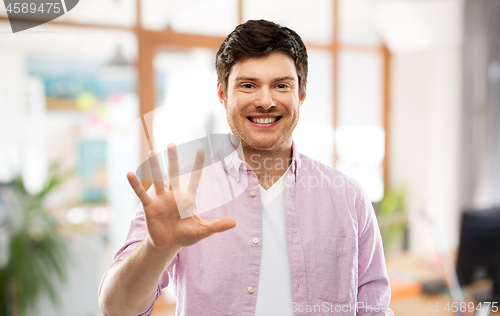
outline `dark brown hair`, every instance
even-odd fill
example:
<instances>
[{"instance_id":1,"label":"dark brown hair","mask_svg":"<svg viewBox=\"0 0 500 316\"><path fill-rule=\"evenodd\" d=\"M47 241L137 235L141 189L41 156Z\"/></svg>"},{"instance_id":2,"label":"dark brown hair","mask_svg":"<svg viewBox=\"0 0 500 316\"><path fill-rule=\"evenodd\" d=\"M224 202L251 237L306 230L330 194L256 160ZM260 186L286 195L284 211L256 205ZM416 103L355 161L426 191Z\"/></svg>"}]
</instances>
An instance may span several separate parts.
<instances>
[{"instance_id":1,"label":"dark brown hair","mask_svg":"<svg viewBox=\"0 0 500 316\"><path fill-rule=\"evenodd\" d=\"M238 62L248 58L263 57L267 56L273 52L282 52L290 56L294 62L299 82L299 95L301 95L307 82L308 64L308 59L306 47L300 37L295 31L272 22L264 20L250 20L237 26L227 37L219 49L216 56L216 68L218 80L225 94L227 92L228 78L232 66Z\"/></svg>"}]
</instances>

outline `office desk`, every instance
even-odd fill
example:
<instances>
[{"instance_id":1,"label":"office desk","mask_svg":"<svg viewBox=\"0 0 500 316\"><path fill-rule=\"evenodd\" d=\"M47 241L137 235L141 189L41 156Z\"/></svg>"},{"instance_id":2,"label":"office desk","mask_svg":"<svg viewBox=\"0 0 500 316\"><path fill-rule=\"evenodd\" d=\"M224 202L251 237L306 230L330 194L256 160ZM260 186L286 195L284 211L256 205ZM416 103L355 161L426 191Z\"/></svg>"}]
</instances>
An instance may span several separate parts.
<instances>
[{"instance_id":1,"label":"office desk","mask_svg":"<svg viewBox=\"0 0 500 316\"><path fill-rule=\"evenodd\" d=\"M391 305L395 315L413 316L420 315L420 316L431 315L435 316L446 315L451 316L457 314L452 311L453 300L446 287L442 293L434 294L423 294L421 283L429 281L443 279L444 275L442 271L440 257L434 254L422 255L416 255L406 252L399 254L387 257L386 260L391 286L392 296ZM463 290L465 303L475 305L465 305L469 307L477 306L477 302L473 302L473 294L489 289L492 285L492 281L486 280L464 287ZM470 313L467 307L465 316L472 315L477 315L477 311ZM494 315L500 315L500 311L491 314ZM450 256L454 259L454 253ZM448 303L448 310L445 309Z\"/></svg>"}]
</instances>

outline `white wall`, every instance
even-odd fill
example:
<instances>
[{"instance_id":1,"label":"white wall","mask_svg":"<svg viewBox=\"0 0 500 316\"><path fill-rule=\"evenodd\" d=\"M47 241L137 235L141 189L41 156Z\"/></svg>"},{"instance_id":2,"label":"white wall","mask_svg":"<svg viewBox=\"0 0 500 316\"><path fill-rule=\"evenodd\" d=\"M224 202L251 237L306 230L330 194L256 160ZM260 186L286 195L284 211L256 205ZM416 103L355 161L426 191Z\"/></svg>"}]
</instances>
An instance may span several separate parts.
<instances>
[{"instance_id":1,"label":"white wall","mask_svg":"<svg viewBox=\"0 0 500 316\"><path fill-rule=\"evenodd\" d=\"M461 43L463 2L456 0L435 0L433 1L403 1L417 18L422 33L429 38L421 41L424 45L407 48L391 43L387 43L389 47L393 46L391 112L391 148L390 159L391 177L390 181L393 187L404 185L408 186L408 211L422 211L427 216L435 219L443 229L448 243L452 246L456 246L458 242L459 218L459 180L461 97ZM429 226L424 221L410 223L410 249L416 252L430 252L435 250ZM395 41L394 36L389 40Z\"/></svg>"}]
</instances>

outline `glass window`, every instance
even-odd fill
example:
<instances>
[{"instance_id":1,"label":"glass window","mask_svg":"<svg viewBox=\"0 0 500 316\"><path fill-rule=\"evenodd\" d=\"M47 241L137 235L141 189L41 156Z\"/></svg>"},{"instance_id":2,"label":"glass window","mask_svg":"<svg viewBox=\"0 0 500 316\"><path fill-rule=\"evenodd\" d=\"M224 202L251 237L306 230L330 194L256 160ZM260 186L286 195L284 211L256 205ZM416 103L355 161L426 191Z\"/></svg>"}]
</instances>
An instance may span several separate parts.
<instances>
[{"instance_id":1,"label":"glass window","mask_svg":"<svg viewBox=\"0 0 500 316\"><path fill-rule=\"evenodd\" d=\"M131 27L136 24L136 0L122 0L118 1L114 0L83 0L78 2L78 4L64 15L58 19L63 20L82 23L91 23L109 25L115 25Z\"/></svg>"},{"instance_id":2,"label":"glass window","mask_svg":"<svg viewBox=\"0 0 500 316\"><path fill-rule=\"evenodd\" d=\"M357 125L382 125L382 86L383 88L382 56L377 54L346 51L339 52L339 107L338 111L339 115L338 124Z\"/></svg>"},{"instance_id":3,"label":"glass window","mask_svg":"<svg viewBox=\"0 0 500 316\"><path fill-rule=\"evenodd\" d=\"M380 41L377 28L373 16L373 1L369 0L339 0L339 41L348 44L373 45L380 45Z\"/></svg>"},{"instance_id":4,"label":"glass window","mask_svg":"<svg viewBox=\"0 0 500 316\"><path fill-rule=\"evenodd\" d=\"M183 1L165 0L145 0L141 2L142 4L142 24L146 29L159 30L170 28L174 31L184 33L225 36L231 32L238 23L238 1L234 0L187 0Z\"/></svg>"},{"instance_id":5,"label":"glass window","mask_svg":"<svg viewBox=\"0 0 500 316\"><path fill-rule=\"evenodd\" d=\"M333 39L333 8L331 0L317 0L313 1L293 0L285 1L253 0L251 1L244 1L244 20L255 19L267 19L292 29L298 33L305 42L311 43L328 45Z\"/></svg>"},{"instance_id":6,"label":"glass window","mask_svg":"<svg viewBox=\"0 0 500 316\"><path fill-rule=\"evenodd\" d=\"M342 171L358 180L367 191L372 201L376 202L382 199L384 190L383 177L383 169L385 134L383 127L382 89L383 85L382 56L378 54L346 51L342 51L339 55L339 92L338 125L335 137L338 161L337 167Z\"/></svg>"},{"instance_id":7,"label":"glass window","mask_svg":"<svg viewBox=\"0 0 500 316\"><path fill-rule=\"evenodd\" d=\"M301 152L310 157L330 166L333 166L333 148L334 144L333 127L333 65L332 56L329 51L308 49L309 61L309 72L306 98L300 109L300 120L294 132L294 138Z\"/></svg>"}]
</instances>

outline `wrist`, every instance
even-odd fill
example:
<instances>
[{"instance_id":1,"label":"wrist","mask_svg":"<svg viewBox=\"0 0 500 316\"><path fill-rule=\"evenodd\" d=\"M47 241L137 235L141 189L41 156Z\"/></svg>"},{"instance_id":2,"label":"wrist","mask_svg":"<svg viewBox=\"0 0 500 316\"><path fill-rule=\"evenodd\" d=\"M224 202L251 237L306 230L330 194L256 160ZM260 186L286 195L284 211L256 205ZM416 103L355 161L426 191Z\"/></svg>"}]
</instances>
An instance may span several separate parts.
<instances>
[{"instance_id":1,"label":"wrist","mask_svg":"<svg viewBox=\"0 0 500 316\"><path fill-rule=\"evenodd\" d=\"M143 242L145 247L147 248L148 253L155 255L169 257L173 257L183 248L180 246L172 245L163 247L159 247L155 246L151 238L148 234L144 240Z\"/></svg>"}]
</instances>

